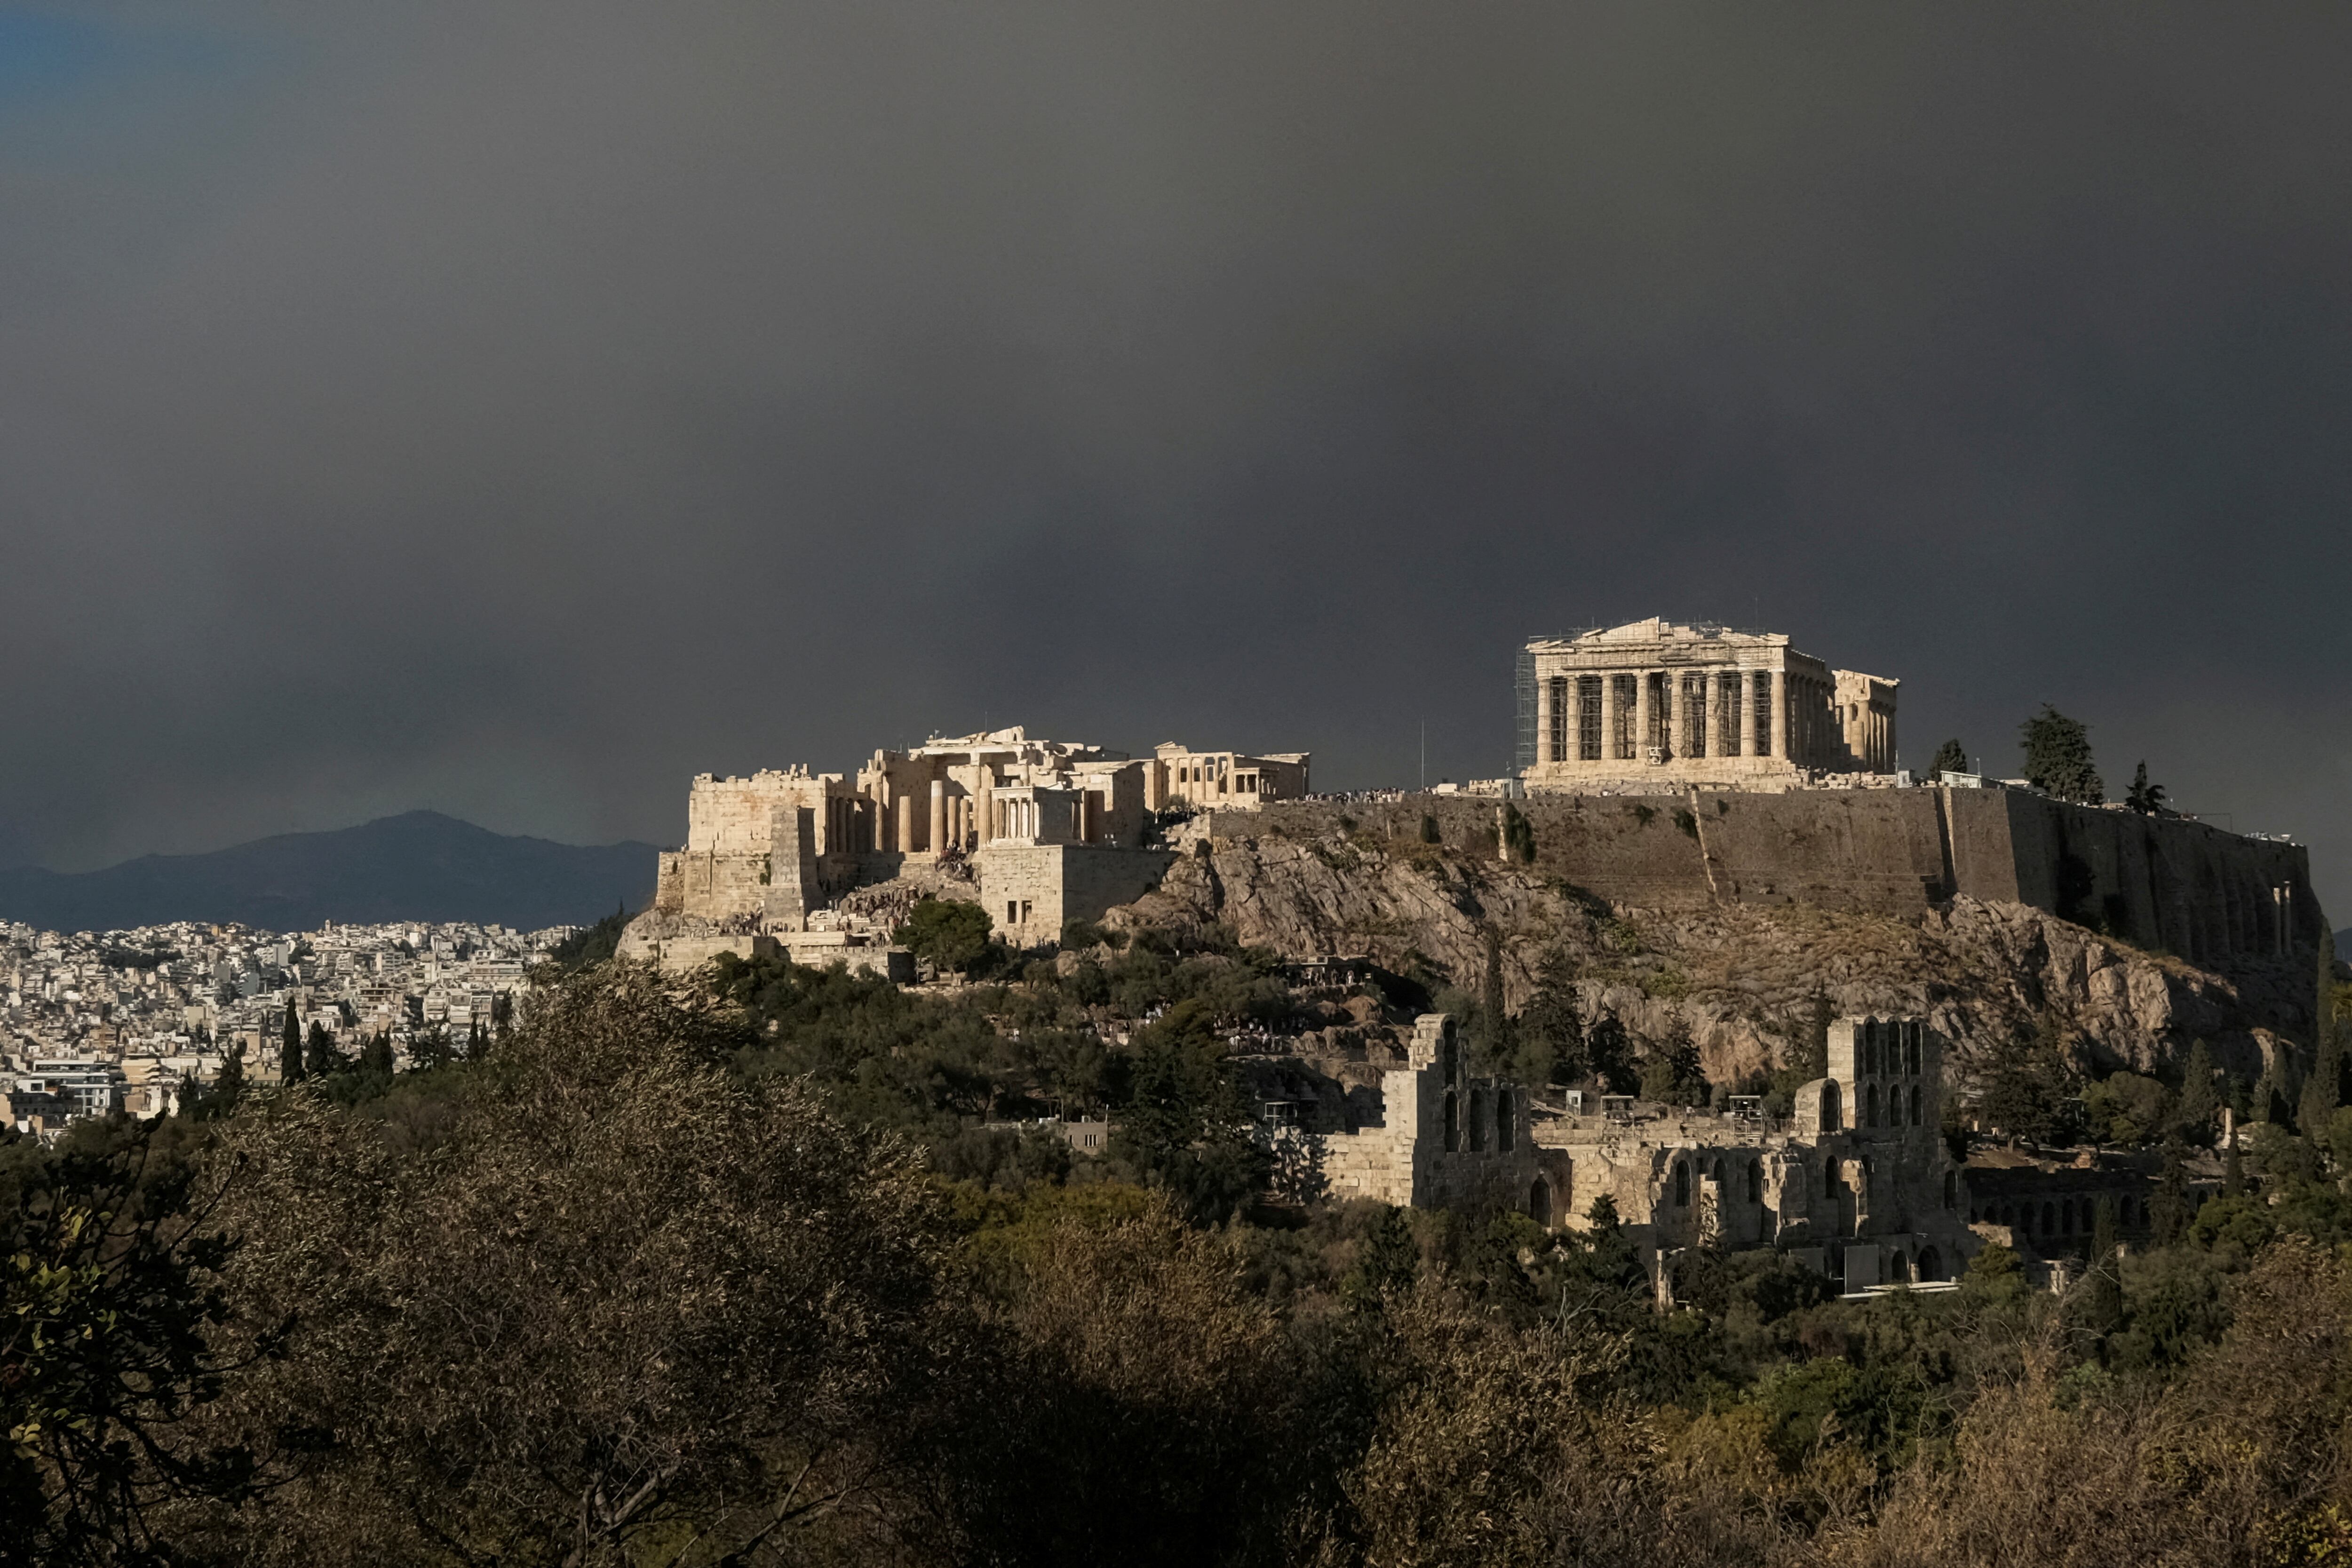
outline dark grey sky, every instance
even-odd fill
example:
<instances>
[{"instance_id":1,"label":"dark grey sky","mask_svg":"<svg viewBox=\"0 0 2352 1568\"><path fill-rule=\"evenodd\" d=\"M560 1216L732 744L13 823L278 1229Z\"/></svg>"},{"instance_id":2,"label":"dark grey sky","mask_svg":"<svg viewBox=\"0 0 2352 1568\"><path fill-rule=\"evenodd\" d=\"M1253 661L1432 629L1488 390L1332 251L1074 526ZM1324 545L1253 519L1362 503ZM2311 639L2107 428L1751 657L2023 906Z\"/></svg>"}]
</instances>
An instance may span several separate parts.
<instances>
[{"instance_id":1,"label":"dark grey sky","mask_svg":"<svg viewBox=\"0 0 2352 1568\"><path fill-rule=\"evenodd\" d=\"M0 849L66 868L431 805L498 828L581 840L678 836L688 775L803 760L831 769L929 731L1007 723L1139 750L1160 740L1313 750L1325 788L1410 782L1424 720L1433 775L1493 774L1510 756L1512 649L1526 633L1655 614L1772 626L1832 663L1901 677L1903 756L1918 765L1948 733L2011 772L2018 721L2044 699L2089 722L2112 790L2142 756L2183 805L2306 838L2339 922L2352 908L2352 710L2343 697L2352 553L2352 12L2315 7L950 4L348 4L0 8Z\"/></svg>"}]
</instances>

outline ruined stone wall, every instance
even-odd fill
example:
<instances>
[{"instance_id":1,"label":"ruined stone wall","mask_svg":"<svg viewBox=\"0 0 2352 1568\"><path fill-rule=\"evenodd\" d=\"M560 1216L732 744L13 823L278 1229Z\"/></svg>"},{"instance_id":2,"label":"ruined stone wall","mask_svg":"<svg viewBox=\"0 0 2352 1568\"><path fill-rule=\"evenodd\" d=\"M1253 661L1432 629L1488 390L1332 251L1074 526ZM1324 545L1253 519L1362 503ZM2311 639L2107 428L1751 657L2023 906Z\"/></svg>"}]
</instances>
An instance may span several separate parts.
<instances>
[{"instance_id":1,"label":"ruined stone wall","mask_svg":"<svg viewBox=\"0 0 2352 1568\"><path fill-rule=\"evenodd\" d=\"M1811 904L1830 910L1913 916L1957 895L2024 904L2200 963L2276 951L2281 932L2273 889L2284 889L2287 945L2309 945L2326 927L2303 847L2243 837L2201 823L2076 806L2022 791L1922 788L1536 797L1514 804L1535 828L1536 868L1619 906L1672 910L1727 902ZM1394 802L1274 804L1256 813L1217 813L1210 828L1214 837L1334 831L1343 816L1375 836L1413 841L1430 816L1449 847L1494 854L1499 804L1488 797L1420 795Z\"/></svg>"}]
</instances>

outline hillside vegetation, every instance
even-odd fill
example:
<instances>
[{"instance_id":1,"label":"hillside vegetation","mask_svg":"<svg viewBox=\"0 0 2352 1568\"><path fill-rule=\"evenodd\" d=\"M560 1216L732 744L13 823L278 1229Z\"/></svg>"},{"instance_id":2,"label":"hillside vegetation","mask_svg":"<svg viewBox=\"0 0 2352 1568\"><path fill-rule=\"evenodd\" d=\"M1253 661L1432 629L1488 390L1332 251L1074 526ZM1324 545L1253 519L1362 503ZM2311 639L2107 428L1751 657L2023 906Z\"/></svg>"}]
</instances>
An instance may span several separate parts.
<instances>
[{"instance_id":1,"label":"hillside vegetation","mask_svg":"<svg viewBox=\"0 0 2352 1568\"><path fill-rule=\"evenodd\" d=\"M1698 1258L1676 1284L1687 1309L1662 1317L1609 1214L1583 1236L1545 1235L1522 1216L1265 1205L1222 1036L1301 1005L1260 954L1223 941L1188 949L1130 942L959 990L918 993L777 964L730 964L692 985L605 963L542 994L476 1058L388 1077L358 1062L296 1089L217 1097L152 1128L85 1123L58 1150L0 1147L0 1201L12 1228L0 1330L0 1560L11 1563L723 1564L814 1563L1717 1564L2319 1563L2352 1550L2349 1142L2273 1129L2243 1194L2214 1200L2145 1257L2103 1254L2069 1297L2028 1292L2010 1255L1988 1249L1955 1294L1852 1304L1770 1253ZM1099 1160L982 1119L1057 1098L1116 1109L1121 1135Z\"/></svg>"}]
</instances>

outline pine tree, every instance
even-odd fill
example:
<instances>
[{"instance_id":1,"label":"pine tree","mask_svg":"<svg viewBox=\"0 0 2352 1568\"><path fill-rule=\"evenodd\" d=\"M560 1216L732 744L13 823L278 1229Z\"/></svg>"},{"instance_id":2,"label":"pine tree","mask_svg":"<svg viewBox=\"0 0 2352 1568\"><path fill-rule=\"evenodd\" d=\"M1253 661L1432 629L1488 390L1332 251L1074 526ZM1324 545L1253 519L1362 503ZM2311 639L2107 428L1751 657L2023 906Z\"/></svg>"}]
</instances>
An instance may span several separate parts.
<instances>
[{"instance_id":1,"label":"pine tree","mask_svg":"<svg viewBox=\"0 0 2352 1568\"><path fill-rule=\"evenodd\" d=\"M390 1031L386 1029L379 1032L369 1038L362 1053L362 1068L369 1073L389 1079L394 1073L394 1058Z\"/></svg>"},{"instance_id":2,"label":"pine tree","mask_svg":"<svg viewBox=\"0 0 2352 1568\"><path fill-rule=\"evenodd\" d=\"M2200 1037L2194 1040L2184 1070L2180 1091L2175 1107L2174 1122L2181 1136L2191 1145L2210 1148L2214 1135L2214 1124L2220 1107L2215 1083L2216 1072L2208 1044Z\"/></svg>"},{"instance_id":3,"label":"pine tree","mask_svg":"<svg viewBox=\"0 0 2352 1568\"><path fill-rule=\"evenodd\" d=\"M1967 753L1959 740L1954 737L1944 742L1935 754L1929 767L1929 777L1935 777L1948 772L1965 774L1970 772Z\"/></svg>"},{"instance_id":4,"label":"pine tree","mask_svg":"<svg viewBox=\"0 0 2352 1568\"><path fill-rule=\"evenodd\" d=\"M2025 753L2026 778L2032 786L2062 800L2095 806L2104 801L2103 784L2095 768L2085 726L2045 703L2041 712L2021 724L2021 744Z\"/></svg>"},{"instance_id":5,"label":"pine tree","mask_svg":"<svg viewBox=\"0 0 2352 1568\"><path fill-rule=\"evenodd\" d=\"M2158 815L2164 810L2167 793L2162 785L2150 783L2145 760L2137 763L2132 784L2126 795L2126 805L2131 810L2146 815Z\"/></svg>"},{"instance_id":6,"label":"pine tree","mask_svg":"<svg viewBox=\"0 0 2352 1568\"><path fill-rule=\"evenodd\" d=\"M2059 1131L2062 1107L2070 1074L2064 1052L2063 1027L2053 1015L2044 1014L2032 1035L2015 1034L1995 1043L1987 1055L1982 1072L1981 1110L1985 1120L2010 1134L2046 1143Z\"/></svg>"},{"instance_id":7,"label":"pine tree","mask_svg":"<svg viewBox=\"0 0 2352 1568\"><path fill-rule=\"evenodd\" d=\"M285 1012L281 1057L281 1078L289 1085L299 1081L304 1075L302 1041L297 1007L290 998Z\"/></svg>"}]
</instances>

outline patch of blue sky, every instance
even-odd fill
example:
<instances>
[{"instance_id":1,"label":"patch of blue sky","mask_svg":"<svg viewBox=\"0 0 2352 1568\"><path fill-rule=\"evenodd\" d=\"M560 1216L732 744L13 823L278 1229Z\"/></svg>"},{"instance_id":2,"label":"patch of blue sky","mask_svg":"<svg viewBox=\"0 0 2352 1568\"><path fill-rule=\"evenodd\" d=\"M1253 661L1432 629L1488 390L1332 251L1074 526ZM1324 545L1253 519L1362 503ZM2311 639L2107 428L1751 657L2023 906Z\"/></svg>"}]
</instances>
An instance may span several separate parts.
<instances>
[{"instance_id":1,"label":"patch of blue sky","mask_svg":"<svg viewBox=\"0 0 2352 1568\"><path fill-rule=\"evenodd\" d=\"M151 111L184 110L194 100L236 92L285 55L282 48L251 35L203 29L147 13L74 11L0 4L0 135L18 154L31 150L28 142L111 140L108 132L131 130Z\"/></svg>"}]
</instances>

